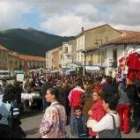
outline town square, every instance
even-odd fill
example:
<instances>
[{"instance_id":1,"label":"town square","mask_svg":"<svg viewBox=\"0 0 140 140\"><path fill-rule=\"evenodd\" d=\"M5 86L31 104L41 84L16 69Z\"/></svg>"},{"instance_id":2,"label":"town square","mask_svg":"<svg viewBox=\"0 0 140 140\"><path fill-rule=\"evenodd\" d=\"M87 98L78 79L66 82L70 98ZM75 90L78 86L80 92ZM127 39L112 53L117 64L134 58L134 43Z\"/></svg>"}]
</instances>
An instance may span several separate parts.
<instances>
[{"instance_id":1,"label":"town square","mask_svg":"<svg viewBox=\"0 0 140 140\"><path fill-rule=\"evenodd\" d=\"M140 4L139 0L71 0L0 0L0 12L2 16L0 18L0 138L59 138L81 138L85 139L90 138L96 139L101 138L140 138L140 25L139 16L140 12L139 8Z\"/></svg>"}]
</instances>

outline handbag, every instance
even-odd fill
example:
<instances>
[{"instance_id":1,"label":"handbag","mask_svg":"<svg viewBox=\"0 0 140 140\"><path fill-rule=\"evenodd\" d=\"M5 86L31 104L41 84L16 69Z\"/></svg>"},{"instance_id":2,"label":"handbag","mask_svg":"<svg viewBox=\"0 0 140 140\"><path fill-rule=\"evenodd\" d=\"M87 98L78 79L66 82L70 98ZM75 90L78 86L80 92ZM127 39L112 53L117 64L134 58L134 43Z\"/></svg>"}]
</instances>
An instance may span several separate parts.
<instances>
[{"instance_id":1,"label":"handbag","mask_svg":"<svg viewBox=\"0 0 140 140\"><path fill-rule=\"evenodd\" d=\"M107 129L109 130L104 130L98 133L100 139L101 138L122 138L121 132L119 128L117 127L116 126L114 116L110 114L112 116L113 122L113 129L111 130Z\"/></svg>"}]
</instances>

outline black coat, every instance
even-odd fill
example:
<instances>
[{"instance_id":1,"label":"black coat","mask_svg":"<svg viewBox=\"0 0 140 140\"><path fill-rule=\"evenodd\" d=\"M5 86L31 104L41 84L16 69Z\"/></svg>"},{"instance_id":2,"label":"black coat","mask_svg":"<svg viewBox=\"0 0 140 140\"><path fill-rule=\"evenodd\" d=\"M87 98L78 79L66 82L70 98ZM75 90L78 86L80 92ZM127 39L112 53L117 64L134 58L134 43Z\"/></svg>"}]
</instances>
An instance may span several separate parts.
<instances>
[{"instance_id":1,"label":"black coat","mask_svg":"<svg viewBox=\"0 0 140 140\"><path fill-rule=\"evenodd\" d=\"M49 82L45 82L41 87L41 95L44 99L45 98L46 92L48 89L52 87L52 86Z\"/></svg>"}]
</instances>

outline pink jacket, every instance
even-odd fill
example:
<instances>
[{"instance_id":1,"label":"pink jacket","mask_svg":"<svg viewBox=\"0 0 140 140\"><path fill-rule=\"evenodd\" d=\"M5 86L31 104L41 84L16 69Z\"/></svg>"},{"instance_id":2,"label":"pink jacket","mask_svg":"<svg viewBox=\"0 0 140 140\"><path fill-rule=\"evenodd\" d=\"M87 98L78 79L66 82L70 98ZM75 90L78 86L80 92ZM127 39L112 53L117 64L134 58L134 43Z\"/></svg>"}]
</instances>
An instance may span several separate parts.
<instances>
[{"instance_id":1,"label":"pink jacket","mask_svg":"<svg viewBox=\"0 0 140 140\"><path fill-rule=\"evenodd\" d=\"M65 138L65 127L66 121L67 117L66 119L66 114L64 106L63 106L59 104L57 103L59 102L55 102L51 104L46 110L41 123L39 133L40 133L42 138Z\"/></svg>"}]
</instances>

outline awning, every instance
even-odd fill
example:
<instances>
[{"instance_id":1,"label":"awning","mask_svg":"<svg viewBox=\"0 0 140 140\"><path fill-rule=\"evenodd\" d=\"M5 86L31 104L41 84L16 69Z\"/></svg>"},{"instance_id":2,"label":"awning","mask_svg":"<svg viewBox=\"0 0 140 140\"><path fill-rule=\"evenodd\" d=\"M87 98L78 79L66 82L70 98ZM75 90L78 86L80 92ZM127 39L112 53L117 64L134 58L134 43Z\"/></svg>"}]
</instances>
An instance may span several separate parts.
<instances>
[{"instance_id":1,"label":"awning","mask_svg":"<svg viewBox=\"0 0 140 140\"><path fill-rule=\"evenodd\" d=\"M58 70L54 70L49 72L53 73L58 73L60 71Z\"/></svg>"},{"instance_id":2,"label":"awning","mask_svg":"<svg viewBox=\"0 0 140 140\"><path fill-rule=\"evenodd\" d=\"M66 70L65 73L66 75L70 75L70 73L76 71L72 69L68 69L70 70Z\"/></svg>"},{"instance_id":3,"label":"awning","mask_svg":"<svg viewBox=\"0 0 140 140\"><path fill-rule=\"evenodd\" d=\"M86 71L100 71L102 69L98 66L85 66Z\"/></svg>"},{"instance_id":4,"label":"awning","mask_svg":"<svg viewBox=\"0 0 140 140\"><path fill-rule=\"evenodd\" d=\"M68 63L66 66L66 67L73 68L81 67L81 65L77 63Z\"/></svg>"}]
</instances>

